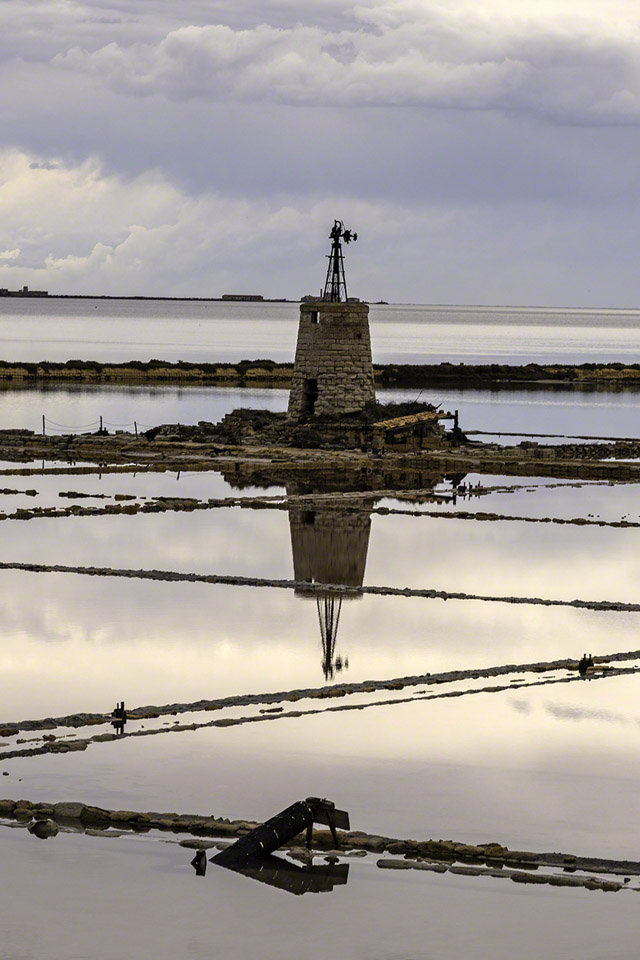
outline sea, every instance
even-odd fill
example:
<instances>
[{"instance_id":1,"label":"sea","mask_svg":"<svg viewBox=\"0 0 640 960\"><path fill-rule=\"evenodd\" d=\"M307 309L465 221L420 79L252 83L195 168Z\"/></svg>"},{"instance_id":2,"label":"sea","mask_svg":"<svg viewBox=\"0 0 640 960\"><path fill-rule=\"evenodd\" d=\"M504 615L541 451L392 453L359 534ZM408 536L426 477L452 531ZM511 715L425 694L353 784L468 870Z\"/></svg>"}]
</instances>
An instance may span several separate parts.
<instances>
[{"instance_id":1,"label":"sea","mask_svg":"<svg viewBox=\"0 0 640 960\"><path fill-rule=\"evenodd\" d=\"M0 300L0 355L1 359L30 361L78 359L104 361L146 360L150 359L233 362L243 359L267 358L280 362L294 360L298 313L298 303L83 299L34 299L6 298ZM492 363L634 361L640 360L640 310L566 309L494 306L374 305L369 308L374 361L380 363Z\"/></svg>"}]
</instances>

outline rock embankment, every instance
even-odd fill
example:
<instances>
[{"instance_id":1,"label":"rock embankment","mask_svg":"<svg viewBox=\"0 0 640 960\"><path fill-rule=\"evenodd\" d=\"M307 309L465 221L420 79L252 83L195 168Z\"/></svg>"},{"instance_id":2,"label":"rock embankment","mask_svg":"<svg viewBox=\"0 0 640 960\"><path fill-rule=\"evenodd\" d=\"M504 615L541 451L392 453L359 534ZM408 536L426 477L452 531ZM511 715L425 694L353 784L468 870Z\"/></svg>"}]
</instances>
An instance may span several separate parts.
<instances>
[{"instance_id":1,"label":"rock embankment","mask_svg":"<svg viewBox=\"0 0 640 960\"><path fill-rule=\"evenodd\" d=\"M418 597L426 599L473 601L573 608L604 611L640 612L640 603L615 600L564 599L529 596L480 594L432 589L384 586L369 586L355 587L347 585L230 575L187 573L180 571L91 567L23 562L0 561L0 570L13 570L34 573L61 573L81 575L174 582L204 583L243 587L290 589L320 594L328 590L337 595L370 595L407 597Z\"/></svg>"},{"instance_id":2,"label":"rock embankment","mask_svg":"<svg viewBox=\"0 0 640 960\"><path fill-rule=\"evenodd\" d=\"M546 883L557 886L582 886L588 889L613 892L623 888L623 881L575 875L578 870L588 873L602 873L627 880L640 876L640 861L584 857L562 853L541 853L511 849L497 842L473 844L441 839L416 840L395 838L358 831L338 831L339 849L335 849L330 831L313 829L311 853L336 857L356 851L393 855L379 860L377 866L387 869L414 869L442 873L501 876L517 882ZM110 836L109 830L146 832L155 830L206 838L236 838L246 834L260 824L256 821L227 819L209 815L180 814L173 812L140 812L128 810L111 810L78 802L53 803L6 799L0 801L0 818L29 824L47 821L93 835ZM538 869L559 868L569 874L537 874ZM193 841L182 841L185 847L194 847ZM48 836L55 836L55 828L47 830ZM302 833L294 842L304 843ZM295 855L296 846L290 852Z\"/></svg>"},{"instance_id":3,"label":"rock embankment","mask_svg":"<svg viewBox=\"0 0 640 960\"><path fill-rule=\"evenodd\" d=\"M310 688L297 688L290 690L235 695L213 699L202 699L190 702L176 702L160 705L146 705L128 709L127 716L130 721L154 719L161 717L205 711L210 712L243 706L272 707L288 702L295 703L304 699L313 700L340 699L351 695L368 694L385 691L401 691L409 687L432 687L464 681L497 678L530 673L539 675L565 671L572 675L578 671L578 660L570 657L561 660L499 665L357 682L334 684ZM24 720L17 722L0 722L0 737L11 737L21 732L85 727L111 723L112 714L83 712L63 716ZM640 649L594 656L594 667L589 670L589 677L614 675L619 672L611 664L640 660ZM243 718L237 718L223 723L239 723ZM109 740L117 739L115 734L107 734ZM274 710L260 711L271 715ZM63 748L69 745L64 742L60 742Z\"/></svg>"}]
</instances>

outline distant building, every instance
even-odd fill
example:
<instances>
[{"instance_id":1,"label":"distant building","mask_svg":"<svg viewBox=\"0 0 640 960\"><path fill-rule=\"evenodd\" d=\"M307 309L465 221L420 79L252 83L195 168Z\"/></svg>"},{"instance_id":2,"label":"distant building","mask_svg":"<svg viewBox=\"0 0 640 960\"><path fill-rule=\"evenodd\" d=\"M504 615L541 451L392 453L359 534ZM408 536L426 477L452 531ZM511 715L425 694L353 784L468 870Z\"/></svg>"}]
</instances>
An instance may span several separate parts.
<instances>
[{"instance_id":1,"label":"distant building","mask_svg":"<svg viewBox=\"0 0 640 960\"><path fill-rule=\"evenodd\" d=\"M19 295L26 297L44 297L48 296L48 291L34 290L30 290L27 286L23 286L22 291L19 292Z\"/></svg>"},{"instance_id":2,"label":"distant building","mask_svg":"<svg viewBox=\"0 0 640 960\"><path fill-rule=\"evenodd\" d=\"M259 302L264 300L264 296L260 295L238 294L225 294L222 296L222 300L229 301L240 301Z\"/></svg>"},{"instance_id":3,"label":"distant building","mask_svg":"<svg viewBox=\"0 0 640 960\"><path fill-rule=\"evenodd\" d=\"M29 290L28 286L23 286L22 290L12 291L7 288L0 288L0 296L9 297L48 297L48 291Z\"/></svg>"}]
</instances>

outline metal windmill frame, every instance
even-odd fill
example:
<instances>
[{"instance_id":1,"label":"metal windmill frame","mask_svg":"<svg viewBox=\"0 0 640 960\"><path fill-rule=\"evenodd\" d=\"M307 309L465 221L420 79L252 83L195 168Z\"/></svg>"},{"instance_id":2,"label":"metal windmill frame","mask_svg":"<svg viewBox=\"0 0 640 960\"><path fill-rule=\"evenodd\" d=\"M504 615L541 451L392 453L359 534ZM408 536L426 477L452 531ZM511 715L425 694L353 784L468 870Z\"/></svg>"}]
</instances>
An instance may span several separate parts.
<instances>
[{"instance_id":1,"label":"metal windmill frame","mask_svg":"<svg viewBox=\"0 0 640 960\"><path fill-rule=\"evenodd\" d=\"M322 300L332 302L346 302L348 297L345 274L342 241L347 244L358 239L358 234L344 228L343 220L335 220L329 236L332 242L331 251L327 256L329 261Z\"/></svg>"}]
</instances>

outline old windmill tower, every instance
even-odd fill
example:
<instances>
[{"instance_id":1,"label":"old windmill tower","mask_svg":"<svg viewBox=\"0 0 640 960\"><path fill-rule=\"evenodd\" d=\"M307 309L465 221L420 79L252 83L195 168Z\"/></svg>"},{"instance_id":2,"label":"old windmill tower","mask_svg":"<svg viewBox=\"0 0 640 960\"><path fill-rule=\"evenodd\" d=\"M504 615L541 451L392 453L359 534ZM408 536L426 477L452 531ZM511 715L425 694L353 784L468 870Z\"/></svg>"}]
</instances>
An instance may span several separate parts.
<instances>
[{"instance_id":1,"label":"old windmill tower","mask_svg":"<svg viewBox=\"0 0 640 960\"><path fill-rule=\"evenodd\" d=\"M357 240L357 234L345 228L342 221L336 220L330 233L331 247L325 285L321 297L301 303L296 355L288 409L289 418L298 421L315 416L339 415L363 412L367 404L375 400L374 380L368 314L368 305L348 296L344 268L343 245Z\"/></svg>"}]
</instances>

